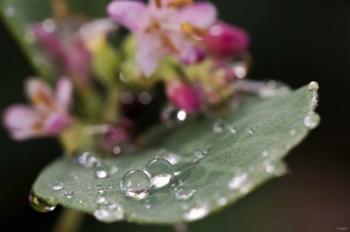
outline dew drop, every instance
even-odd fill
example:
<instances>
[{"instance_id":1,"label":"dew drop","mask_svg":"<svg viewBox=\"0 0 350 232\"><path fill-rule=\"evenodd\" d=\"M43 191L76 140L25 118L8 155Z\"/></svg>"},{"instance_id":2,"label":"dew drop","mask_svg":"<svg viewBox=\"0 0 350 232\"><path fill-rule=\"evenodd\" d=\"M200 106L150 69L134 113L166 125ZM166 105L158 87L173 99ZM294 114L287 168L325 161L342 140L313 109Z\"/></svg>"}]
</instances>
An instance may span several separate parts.
<instances>
[{"instance_id":1,"label":"dew drop","mask_svg":"<svg viewBox=\"0 0 350 232\"><path fill-rule=\"evenodd\" d=\"M319 84L317 82L313 81L309 83L308 88L309 91L318 91L319 89Z\"/></svg>"},{"instance_id":2,"label":"dew drop","mask_svg":"<svg viewBox=\"0 0 350 232\"><path fill-rule=\"evenodd\" d=\"M151 188L151 183L150 179L146 173L140 170L131 170L125 174L120 182L120 187L125 196L139 200L145 199L148 195Z\"/></svg>"},{"instance_id":3,"label":"dew drop","mask_svg":"<svg viewBox=\"0 0 350 232\"><path fill-rule=\"evenodd\" d=\"M105 189L102 185L98 184L95 186L95 191L96 189L97 193L102 194L105 192Z\"/></svg>"},{"instance_id":4,"label":"dew drop","mask_svg":"<svg viewBox=\"0 0 350 232\"><path fill-rule=\"evenodd\" d=\"M156 158L155 158L148 163L145 168L145 172L147 173L150 178L151 183L154 188L158 189L167 186L172 180L174 176L173 167L171 163L164 159Z\"/></svg>"},{"instance_id":5,"label":"dew drop","mask_svg":"<svg viewBox=\"0 0 350 232\"><path fill-rule=\"evenodd\" d=\"M97 179L103 179L108 177L108 171L106 165L102 164L98 164L95 168L95 175Z\"/></svg>"},{"instance_id":6,"label":"dew drop","mask_svg":"<svg viewBox=\"0 0 350 232\"><path fill-rule=\"evenodd\" d=\"M222 133L223 132L225 127L225 123L221 120L218 120L214 122L212 128L213 132L217 134L220 133Z\"/></svg>"},{"instance_id":7,"label":"dew drop","mask_svg":"<svg viewBox=\"0 0 350 232\"><path fill-rule=\"evenodd\" d=\"M260 97L264 98L268 98L278 96L283 96L289 93L290 93L290 88L286 85L283 83L277 81L271 80L267 82L264 87L260 89L259 94Z\"/></svg>"},{"instance_id":8,"label":"dew drop","mask_svg":"<svg viewBox=\"0 0 350 232\"><path fill-rule=\"evenodd\" d=\"M118 167L114 165L110 167L109 172L110 175L117 173L119 169L118 168Z\"/></svg>"},{"instance_id":9,"label":"dew drop","mask_svg":"<svg viewBox=\"0 0 350 232\"><path fill-rule=\"evenodd\" d=\"M247 130L246 130L248 135L251 136L253 136L255 133L255 129L251 128L247 128Z\"/></svg>"},{"instance_id":10,"label":"dew drop","mask_svg":"<svg viewBox=\"0 0 350 232\"><path fill-rule=\"evenodd\" d=\"M62 182L56 181L52 186L52 190L57 191L62 190L64 186Z\"/></svg>"},{"instance_id":11,"label":"dew drop","mask_svg":"<svg viewBox=\"0 0 350 232\"><path fill-rule=\"evenodd\" d=\"M295 136L296 135L296 131L297 130L293 129L292 130L291 129L289 133L290 135L291 136Z\"/></svg>"},{"instance_id":12,"label":"dew drop","mask_svg":"<svg viewBox=\"0 0 350 232\"><path fill-rule=\"evenodd\" d=\"M304 119L304 125L309 129L314 129L319 125L320 121L320 117L317 113L313 112L310 112Z\"/></svg>"},{"instance_id":13,"label":"dew drop","mask_svg":"<svg viewBox=\"0 0 350 232\"><path fill-rule=\"evenodd\" d=\"M174 194L175 194L175 198L178 200L187 200L193 197L196 192L196 190L194 189L187 189L184 187L179 187L181 188L176 188Z\"/></svg>"},{"instance_id":14,"label":"dew drop","mask_svg":"<svg viewBox=\"0 0 350 232\"><path fill-rule=\"evenodd\" d=\"M265 149L262 153L262 156L265 158L269 156L269 152L266 150Z\"/></svg>"},{"instance_id":15,"label":"dew drop","mask_svg":"<svg viewBox=\"0 0 350 232\"><path fill-rule=\"evenodd\" d=\"M162 111L161 116L162 121L166 126L171 127L181 124L187 119L187 115L186 111L180 109L180 110L176 108L173 106L168 106Z\"/></svg>"},{"instance_id":16,"label":"dew drop","mask_svg":"<svg viewBox=\"0 0 350 232\"><path fill-rule=\"evenodd\" d=\"M228 202L227 198L223 197L220 197L217 201L218 205L221 206L225 206Z\"/></svg>"},{"instance_id":17,"label":"dew drop","mask_svg":"<svg viewBox=\"0 0 350 232\"><path fill-rule=\"evenodd\" d=\"M199 162L198 161L205 158L208 153L209 152L205 149L200 148L196 148L193 152L193 153L195 157L195 162Z\"/></svg>"},{"instance_id":18,"label":"dew drop","mask_svg":"<svg viewBox=\"0 0 350 232\"><path fill-rule=\"evenodd\" d=\"M228 126L227 127L228 131L233 134L236 134L237 132L236 128L230 125Z\"/></svg>"},{"instance_id":19,"label":"dew drop","mask_svg":"<svg viewBox=\"0 0 350 232\"><path fill-rule=\"evenodd\" d=\"M188 209L188 211L183 214L183 218L187 221L193 221L198 220L206 216L209 212L209 208L207 204L200 204L202 205L197 205Z\"/></svg>"},{"instance_id":20,"label":"dew drop","mask_svg":"<svg viewBox=\"0 0 350 232\"><path fill-rule=\"evenodd\" d=\"M268 161L263 164L264 166L265 171L270 174L272 174L276 176L281 176L285 173L287 169L284 163L280 162L268 162Z\"/></svg>"},{"instance_id":21,"label":"dew drop","mask_svg":"<svg viewBox=\"0 0 350 232\"><path fill-rule=\"evenodd\" d=\"M72 191L66 191L65 190L64 195L67 199L72 199L74 196L74 192Z\"/></svg>"},{"instance_id":22,"label":"dew drop","mask_svg":"<svg viewBox=\"0 0 350 232\"><path fill-rule=\"evenodd\" d=\"M33 191L31 191L29 195L29 201L32 208L37 211L43 213L45 213L53 211L56 207L57 205L53 203L53 199L52 202L48 201L35 195Z\"/></svg>"},{"instance_id":23,"label":"dew drop","mask_svg":"<svg viewBox=\"0 0 350 232\"><path fill-rule=\"evenodd\" d=\"M109 204L105 204L98 206L97 210L94 213L94 217L101 222L110 223L122 220L124 217L124 210L119 204L115 203L111 203Z\"/></svg>"},{"instance_id":24,"label":"dew drop","mask_svg":"<svg viewBox=\"0 0 350 232\"><path fill-rule=\"evenodd\" d=\"M238 171L237 171L235 175L233 177L229 182L228 184L228 188L232 190L238 190L247 182L248 178L248 174L246 172Z\"/></svg>"},{"instance_id":25,"label":"dew drop","mask_svg":"<svg viewBox=\"0 0 350 232\"><path fill-rule=\"evenodd\" d=\"M87 168L92 168L101 163L100 162L100 161L93 152L88 151L83 153L78 157L78 163Z\"/></svg>"},{"instance_id":26,"label":"dew drop","mask_svg":"<svg viewBox=\"0 0 350 232\"><path fill-rule=\"evenodd\" d=\"M96 201L97 204L107 204L108 202L106 198L102 196L99 196Z\"/></svg>"}]
</instances>

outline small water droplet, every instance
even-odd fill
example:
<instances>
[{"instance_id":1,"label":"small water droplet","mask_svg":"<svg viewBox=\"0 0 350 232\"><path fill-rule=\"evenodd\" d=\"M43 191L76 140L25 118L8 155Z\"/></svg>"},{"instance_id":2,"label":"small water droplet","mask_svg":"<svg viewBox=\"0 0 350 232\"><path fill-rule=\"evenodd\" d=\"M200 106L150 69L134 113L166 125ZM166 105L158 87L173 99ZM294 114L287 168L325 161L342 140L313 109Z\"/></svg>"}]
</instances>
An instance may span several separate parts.
<instances>
[{"instance_id":1,"label":"small water droplet","mask_svg":"<svg viewBox=\"0 0 350 232\"><path fill-rule=\"evenodd\" d=\"M270 174L272 174L276 176L281 176L285 173L287 169L284 163L280 162L275 162L277 161L271 162L267 161L263 163L265 170L265 171Z\"/></svg>"},{"instance_id":2,"label":"small water droplet","mask_svg":"<svg viewBox=\"0 0 350 232\"><path fill-rule=\"evenodd\" d=\"M221 120L218 120L214 122L212 128L213 132L219 134L217 133L221 133L223 132L225 127L225 123Z\"/></svg>"},{"instance_id":3,"label":"small water droplet","mask_svg":"<svg viewBox=\"0 0 350 232\"><path fill-rule=\"evenodd\" d=\"M208 215L209 211L209 207L207 204L203 203L204 204L197 205L188 209L188 211L183 214L183 218L187 221L193 221L198 220Z\"/></svg>"},{"instance_id":4,"label":"small water droplet","mask_svg":"<svg viewBox=\"0 0 350 232\"><path fill-rule=\"evenodd\" d=\"M248 178L248 174L245 172L241 171L237 171L233 177L229 182L228 184L228 188L232 190L238 190L247 182Z\"/></svg>"},{"instance_id":5,"label":"small water droplet","mask_svg":"<svg viewBox=\"0 0 350 232\"><path fill-rule=\"evenodd\" d=\"M66 191L65 190L64 195L67 199L72 199L74 196L74 192L72 191Z\"/></svg>"},{"instance_id":6,"label":"small water droplet","mask_svg":"<svg viewBox=\"0 0 350 232\"><path fill-rule=\"evenodd\" d=\"M271 80L265 84L265 85L259 92L259 96L263 98L268 98L278 96L283 96L289 93L290 93L290 88L286 85L283 83L277 81Z\"/></svg>"},{"instance_id":7,"label":"small water droplet","mask_svg":"<svg viewBox=\"0 0 350 232\"><path fill-rule=\"evenodd\" d=\"M195 162L201 161L200 160L205 158L208 153L208 150L201 148L196 148L193 152L193 153L195 157L194 163Z\"/></svg>"},{"instance_id":8,"label":"small water droplet","mask_svg":"<svg viewBox=\"0 0 350 232\"><path fill-rule=\"evenodd\" d=\"M102 194L105 192L105 189L102 185L98 184L95 186L95 191L96 189L97 193Z\"/></svg>"},{"instance_id":9,"label":"small water droplet","mask_svg":"<svg viewBox=\"0 0 350 232\"><path fill-rule=\"evenodd\" d=\"M146 209L151 209L152 206L150 200L148 199L145 200L145 205L144 205Z\"/></svg>"},{"instance_id":10,"label":"small water droplet","mask_svg":"<svg viewBox=\"0 0 350 232\"><path fill-rule=\"evenodd\" d=\"M217 201L218 205L221 206L225 206L228 202L227 198L223 197L220 197Z\"/></svg>"},{"instance_id":11,"label":"small water droplet","mask_svg":"<svg viewBox=\"0 0 350 232\"><path fill-rule=\"evenodd\" d=\"M164 187L170 183L174 176L173 167L171 163L164 159L156 158L155 158L148 163L145 168L145 172L149 175L152 186L157 189L160 188Z\"/></svg>"},{"instance_id":12,"label":"small water droplet","mask_svg":"<svg viewBox=\"0 0 350 232\"><path fill-rule=\"evenodd\" d=\"M320 121L320 117L317 113L313 112L310 112L304 119L304 125L309 129L314 129L319 125Z\"/></svg>"},{"instance_id":13,"label":"small water droplet","mask_svg":"<svg viewBox=\"0 0 350 232\"><path fill-rule=\"evenodd\" d=\"M125 196L133 198L139 200L145 199L147 196L151 188L151 182L149 176L144 172L140 170L131 170L125 174L120 182L120 187Z\"/></svg>"},{"instance_id":14,"label":"small water droplet","mask_svg":"<svg viewBox=\"0 0 350 232\"><path fill-rule=\"evenodd\" d=\"M235 134L237 133L237 131L235 127L230 125L228 125L227 128L230 133Z\"/></svg>"},{"instance_id":15,"label":"small water droplet","mask_svg":"<svg viewBox=\"0 0 350 232\"><path fill-rule=\"evenodd\" d=\"M98 164L97 166L96 164L95 171L95 175L97 179L103 179L108 177L108 173L106 165L102 164Z\"/></svg>"},{"instance_id":16,"label":"small water droplet","mask_svg":"<svg viewBox=\"0 0 350 232\"><path fill-rule=\"evenodd\" d=\"M318 91L319 89L319 84L317 82L313 81L309 83L308 88L309 91Z\"/></svg>"},{"instance_id":17,"label":"small water droplet","mask_svg":"<svg viewBox=\"0 0 350 232\"><path fill-rule=\"evenodd\" d=\"M124 210L119 204L115 203L110 203L112 204L107 204L99 205L97 209L94 213L95 218L101 222L110 223L122 220L124 217Z\"/></svg>"},{"instance_id":18,"label":"small water droplet","mask_svg":"<svg viewBox=\"0 0 350 232\"><path fill-rule=\"evenodd\" d=\"M62 182L56 181L52 186L52 190L57 191L61 190L61 188L62 190L64 186Z\"/></svg>"},{"instance_id":19,"label":"small water droplet","mask_svg":"<svg viewBox=\"0 0 350 232\"><path fill-rule=\"evenodd\" d=\"M183 187L179 187L181 188L176 188L174 194L175 192L175 198L178 200L187 200L194 196L194 195L196 192L196 190L194 189L190 189Z\"/></svg>"},{"instance_id":20,"label":"small water droplet","mask_svg":"<svg viewBox=\"0 0 350 232\"><path fill-rule=\"evenodd\" d=\"M293 129L292 130L291 129L289 133L290 135L291 136L295 136L296 135L296 131L297 130Z\"/></svg>"},{"instance_id":21,"label":"small water droplet","mask_svg":"<svg viewBox=\"0 0 350 232\"><path fill-rule=\"evenodd\" d=\"M119 169L118 168L118 167L114 165L110 167L109 172L110 175L117 173Z\"/></svg>"},{"instance_id":22,"label":"small water droplet","mask_svg":"<svg viewBox=\"0 0 350 232\"><path fill-rule=\"evenodd\" d=\"M78 158L78 163L87 168L92 168L101 163L100 162L100 161L93 152L87 151L88 152L83 152Z\"/></svg>"},{"instance_id":23,"label":"small water droplet","mask_svg":"<svg viewBox=\"0 0 350 232\"><path fill-rule=\"evenodd\" d=\"M265 158L269 156L269 152L266 150L265 149L262 153L262 156Z\"/></svg>"},{"instance_id":24,"label":"small water droplet","mask_svg":"<svg viewBox=\"0 0 350 232\"><path fill-rule=\"evenodd\" d=\"M176 108L173 106L168 106L162 111L161 116L162 121L166 126L171 127L181 124L186 120L188 116L186 112L186 111L180 109L180 110Z\"/></svg>"},{"instance_id":25,"label":"small water droplet","mask_svg":"<svg viewBox=\"0 0 350 232\"><path fill-rule=\"evenodd\" d=\"M121 146L117 146L119 145L113 147L113 153L114 155L118 155L122 153L122 149Z\"/></svg>"},{"instance_id":26,"label":"small water droplet","mask_svg":"<svg viewBox=\"0 0 350 232\"><path fill-rule=\"evenodd\" d=\"M247 130L246 130L249 136L253 136L255 133L255 129L253 128L247 128Z\"/></svg>"},{"instance_id":27,"label":"small water droplet","mask_svg":"<svg viewBox=\"0 0 350 232\"><path fill-rule=\"evenodd\" d=\"M39 211L37 212L46 213L52 211L56 208L57 205L53 203L53 199L52 202L48 201L35 195L33 191L31 191L29 195L29 200L30 204L34 210Z\"/></svg>"},{"instance_id":28,"label":"small water droplet","mask_svg":"<svg viewBox=\"0 0 350 232\"><path fill-rule=\"evenodd\" d=\"M96 199L96 203L99 204L107 204L108 202L106 198L102 196L100 196Z\"/></svg>"}]
</instances>

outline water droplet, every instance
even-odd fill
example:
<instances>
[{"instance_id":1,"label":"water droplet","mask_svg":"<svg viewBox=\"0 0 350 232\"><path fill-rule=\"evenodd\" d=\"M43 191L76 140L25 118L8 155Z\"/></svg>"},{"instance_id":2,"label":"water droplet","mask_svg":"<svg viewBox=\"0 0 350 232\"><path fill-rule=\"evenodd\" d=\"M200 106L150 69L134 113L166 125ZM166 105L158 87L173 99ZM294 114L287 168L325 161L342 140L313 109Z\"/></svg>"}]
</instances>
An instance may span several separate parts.
<instances>
[{"instance_id":1,"label":"water droplet","mask_svg":"<svg viewBox=\"0 0 350 232\"><path fill-rule=\"evenodd\" d=\"M184 187L179 187L181 188L176 188L174 194L175 192L175 198L178 200L187 200L194 196L194 195L196 192L196 190L194 189L188 189Z\"/></svg>"},{"instance_id":2,"label":"water droplet","mask_svg":"<svg viewBox=\"0 0 350 232\"><path fill-rule=\"evenodd\" d=\"M34 210L35 210L42 213L46 213L52 211L56 208L57 205L53 203L53 199L51 202L50 200L48 201L35 195L33 191L31 191L29 195L29 200L30 204Z\"/></svg>"},{"instance_id":3,"label":"water droplet","mask_svg":"<svg viewBox=\"0 0 350 232\"><path fill-rule=\"evenodd\" d=\"M318 91L319 89L319 84L317 82L313 81L309 83L308 88L309 91Z\"/></svg>"},{"instance_id":4,"label":"water droplet","mask_svg":"<svg viewBox=\"0 0 350 232\"><path fill-rule=\"evenodd\" d=\"M151 188L151 183L149 178L147 174L140 170L131 170L125 174L120 182L120 186L122 191L125 195L125 196L133 198L139 200L146 198Z\"/></svg>"},{"instance_id":5,"label":"water droplet","mask_svg":"<svg viewBox=\"0 0 350 232\"><path fill-rule=\"evenodd\" d=\"M218 205L221 206L225 206L228 202L227 198L223 197L220 197L217 201Z\"/></svg>"},{"instance_id":6,"label":"water droplet","mask_svg":"<svg viewBox=\"0 0 350 232\"><path fill-rule=\"evenodd\" d=\"M238 171L237 171L233 177L229 182L228 184L228 188L232 190L238 190L247 182L248 178L248 174L246 172Z\"/></svg>"},{"instance_id":7,"label":"water droplet","mask_svg":"<svg viewBox=\"0 0 350 232\"><path fill-rule=\"evenodd\" d=\"M314 129L319 125L320 121L320 117L317 113L313 112L310 112L304 119L304 125L309 129Z\"/></svg>"},{"instance_id":8,"label":"water droplet","mask_svg":"<svg viewBox=\"0 0 350 232\"><path fill-rule=\"evenodd\" d=\"M101 179L107 178L108 177L108 173L106 165L102 164L98 164L95 168L95 174L96 178Z\"/></svg>"},{"instance_id":9,"label":"water droplet","mask_svg":"<svg viewBox=\"0 0 350 232\"><path fill-rule=\"evenodd\" d=\"M148 199L145 200L145 205L144 205L146 209L151 209L152 206L150 200Z\"/></svg>"},{"instance_id":10,"label":"water droplet","mask_svg":"<svg viewBox=\"0 0 350 232\"><path fill-rule=\"evenodd\" d=\"M272 174L276 176L281 176L285 173L287 169L285 164L281 162L275 162L277 161L271 162L267 161L263 163L264 168L267 173Z\"/></svg>"},{"instance_id":11,"label":"water droplet","mask_svg":"<svg viewBox=\"0 0 350 232\"><path fill-rule=\"evenodd\" d=\"M286 85L283 83L277 81L271 80L267 82L264 87L259 90L259 96L263 98L268 98L278 96L283 96L289 93L290 93L290 88Z\"/></svg>"},{"instance_id":12,"label":"water droplet","mask_svg":"<svg viewBox=\"0 0 350 232\"><path fill-rule=\"evenodd\" d=\"M293 129L292 130L291 129L289 133L290 135L291 136L295 136L296 135L296 131L297 130Z\"/></svg>"},{"instance_id":13,"label":"water droplet","mask_svg":"<svg viewBox=\"0 0 350 232\"><path fill-rule=\"evenodd\" d=\"M206 216L209 212L209 208L207 204L200 204L202 205L197 205L193 207L191 207L188 211L183 214L183 218L187 221L193 221L198 220Z\"/></svg>"},{"instance_id":14,"label":"water droplet","mask_svg":"<svg viewBox=\"0 0 350 232\"><path fill-rule=\"evenodd\" d=\"M182 123L187 119L187 115L186 111L180 109L180 110L176 108L173 106L168 106L162 111L161 116L162 121L166 126L170 127L174 127L172 126L178 125Z\"/></svg>"},{"instance_id":15,"label":"water droplet","mask_svg":"<svg viewBox=\"0 0 350 232\"><path fill-rule=\"evenodd\" d=\"M83 152L78 158L78 163L87 168L92 168L101 163L100 162L100 161L93 152L87 151L88 152Z\"/></svg>"},{"instance_id":16,"label":"water droplet","mask_svg":"<svg viewBox=\"0 0 350 232\"><path fill-rule=\"evenodd\" d=\"M96 201L97 204L107 204L108 202L106 198L102 196L99 196Z\"/></svg>"},{"instance_id":17,"label":"water droplet","mask_svg":"<svg viewBox=\"0 0 350 232\"><path fill-rule=\"evenodd\" d=\"M269 156L269 152L266 150L265 149L262 153L262 156L265 158Z\"/></svg>"},{"instance_id":18,"label":"water droplet","mask_svg":"<svg viewBox=\"0 0 350 232\"><path fill-rule=\"evenodd\" d=\"M195 162L199 162L198 161L205 158L208 153L209 152L205 149L200 148L196 148L193 152L193 153L195 157L194 163Z\"/></svg>"},{"instance_id":19,"label":"water droplet","mask_svg":"<svg viewBox=\"0 0 350 232\"><path fill-rule=\"evenodd\" d=\"M105 189L102 185L98 184L95 186L95 190L100 194L103 194L105 191Z\"/></svg>"},{"instance_id":20,"label":"water droplet","mask_svg":"<svg viewBox=\"0 0 350 232\"><path fill-rule=\"evenodd\" d=\"M164 187L170 183L174 176L173 167L171 163L164 159L156 158L155 158L148 163L145 168L145 172L149 175L152 186L157 189L160 188Z\"/></svg>"},{"instance_id":21,"label":"water droplet","mask_svg":"<svg viewBox=\"0 0 350 232\"><path fill-rule=\"evenodd\" d=\"M163 158L173 165L175 165L179 163L180 162L180 158L177 154L170 152L166 154L161 157Z\"/></svg>"},{"instance_id":22,"label":"water droplet","mask_svg":"<svg viewBox=\"0 0 350 232\"><path fill-rule=\"evenodd\" d=\"M218 120L214 122L212 128L213 132L216 133L221 133L223 132L225 127L225 123L221 120Z\"/></svg>"},{"instance_id":23,"label":"water droplet","mask_svg":"<svg viewBox=\"0 0 350 232\"><path fill-rule=\"evenodd\" d=\"M99 205L97 209L94 213L95 218L101 222L110 223L122 220L124 217L124 210L119 204L115 203L110 203L112 204L107 204Z\"/></svg>"},{"instance_id":24,"label":"water droplet","mask_svg":"<svg viewBox=\"0 0 350 232\"><path fill-rule=\"evenodd\" d=\"M121 146L117 146L119 145L113 147L113 154L118 155L122 153L122 149Z\"/></svg>"},{"instance_id":25,"label":"water droplet","mask_svg":"<svg viewBox=\"0 0 350 232\"><path fill-rule=\"evenodd\" d=\"M52 186L52 190L57 191L61 190L61 188L62 190L64 186L62 182L56 181Z\"/></svg>"},{"instance_id":26,"label":"water droplet","mask_svg":"<svg viewBox=\"0 0 350 232\"><path fill-rule=\"evenodd\" d=\"M109 172L110 175L117 173L119 169L118 168L118 167L113 165L113 166L110 167Z\"/></svg>"},{"instance_id":27,"label":"water droplet","mask_svg":"<svg viewBox=\"0 0 350 232\"><path fill-rule=\"evenodd\" d=\"M228 131L233 134L236 134L237 132L236 128L230 125L228 126L227 127Z\"/></svg>"},{"instance_id":28,"label":"water droplet","mask_svg":"<svg viewBox=\"0 0 350 232\"><path fill-rule=\"evenodd\" d=\"M65 190L64 195L67 199L72 199L74 196L74 192L72 191L66 191Z\"/></svg>"},{"instance_id":29,"label":"water droplet","mask_svg":"<svg viewBox=\"0 0 350 232\"><path fill-rule=\"evenodd\" d=\"M251 128L247 128L247 130L246 130L249 136L253 136L255 133L255 129Z\"/></svg>"}]
</instances>

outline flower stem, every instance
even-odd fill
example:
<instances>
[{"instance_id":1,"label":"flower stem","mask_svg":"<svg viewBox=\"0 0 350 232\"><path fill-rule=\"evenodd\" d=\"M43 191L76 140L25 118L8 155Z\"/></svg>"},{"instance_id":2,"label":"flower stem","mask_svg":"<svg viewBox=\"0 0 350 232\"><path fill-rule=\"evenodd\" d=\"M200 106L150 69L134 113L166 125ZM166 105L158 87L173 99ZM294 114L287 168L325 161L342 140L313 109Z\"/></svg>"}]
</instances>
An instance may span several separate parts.
<instances>
[{"instance_id":1,"label":"flower stem","mask_svg":"<svg viewBox=\"0 0 350 232\"><path fill-rule=\"evenodd\" d=\"M81 213L75 210L69 209L63 209L52 231L55 232L75 232L79 231L82 224L84 215Z\"/></svg>"}]
</instances>

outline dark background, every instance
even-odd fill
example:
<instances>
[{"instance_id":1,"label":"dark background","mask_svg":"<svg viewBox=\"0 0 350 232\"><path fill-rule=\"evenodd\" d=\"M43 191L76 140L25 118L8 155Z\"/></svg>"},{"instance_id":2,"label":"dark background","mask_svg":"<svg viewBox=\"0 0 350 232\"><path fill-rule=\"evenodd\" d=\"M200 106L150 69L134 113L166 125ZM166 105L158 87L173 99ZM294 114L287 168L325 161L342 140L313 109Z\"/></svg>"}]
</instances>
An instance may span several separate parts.
<instances>
[{"instance_id":1,"label":"dark background","mask_svg":"<svg viewBox=\"0 0 350 232\"><path fill-rule=\"evenodd\" d=\"M319 111L322 117L322 124L302 144L293 151L287 159L290 169L289 175L268 183L223 213L235 223L229 227L224 223L216 223L212 231L289 231L342 231L346 226L350 232L350 177L349 138L350 128L349 124L350 60L350 2L345 0L226 0L216 2L224 19L246 28L252 36L251 52L254 59L252 79L276 79L281 80L296 88L314 80L319 81L321 88L321 99ZM5 131L1 128L0 137L0 231L16 231L22 229L33 231L48 231L58 215L58 211L48 214L40 214L33 211L27 202L27 197L32 183L41 169L60 154L59 145L53 140L48 139L17 143L9 139ZM0 23L0 110L15 102L23 102L23 79L35 73L4 26ZM120 228L114 227L114 231L139 231L140 227L126 227L123 223ZM202 223L196 223L195 228L204 228L209 221L214 221L221 216L216 215Z\"/></svg>"}]
</instances>

